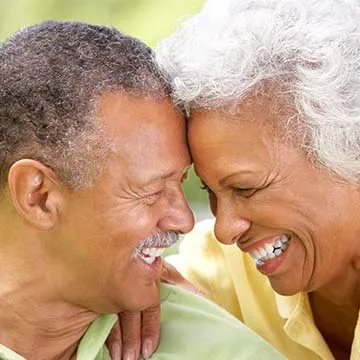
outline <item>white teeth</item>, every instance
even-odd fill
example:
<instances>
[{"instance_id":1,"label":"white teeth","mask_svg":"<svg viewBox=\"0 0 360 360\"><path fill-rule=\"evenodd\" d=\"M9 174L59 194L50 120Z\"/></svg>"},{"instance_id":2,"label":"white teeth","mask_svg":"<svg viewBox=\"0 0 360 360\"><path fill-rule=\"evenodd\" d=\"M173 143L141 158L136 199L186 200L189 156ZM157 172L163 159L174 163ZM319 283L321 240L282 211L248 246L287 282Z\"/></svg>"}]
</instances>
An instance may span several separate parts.
<instances>
[{"instance_id":1,"label":"white teeth","mask_svg":"<svg viewBox=\"0 0 360 360\"><path fill-rule=\"evenodd\" d=\"M165 249L166 248L145 248L141 250L138 255L146 262L149 264L152 264L155 260L156 258L161 256Z\"/></svg>"},{"instance_id":2,"label":"white teeth","mask_svg":"<svg viewBox=\"0 0 360 360\"><path fill-rule=\"evenodd\" d=\"M273 253L273 245L271 244L265 244L264 249L265 247L266 252L269 254Z\"/></svg>"},{"instance_id":3,"label":"white teeth","mask_svg":"<svg viewBox=\"0 0 360 360\"><path fill-rule=\"evenodd\" d=\"M259 248L261 249L257 249L261 256L262 257L268 256L267 255L267 253L265 249L263 248Z\"/></svg>"},{"instance_id":4,"label":"white teeth","mask_svg":"<svg viewBox=\"0 0 360 360\"><path fill-rule=\"evenodd\" d=\"M288 248L288 244L286 243L290 240L289 239L286 235L282 235L281 237L277 239L274 243L268 243L263 245L263 247L258 248L250 253L251 257L256 260L257 264L259 265L263 264L266 260L269 260L281 255Z\"/></svg>"},{"instance_id":5,"label":"white teeth","mask_svg":"<svg viewBox=\"0 0 360 360\"><path fill-rule=\"evenodd\" d=\"M278 248L280 248L282 245L283 244L281 240L279 238L277 241L276 239L275 246Z\"/></svg>"},{"instance_id":6,"label":"white teeth","mask_svg":"<svg viewBox=\"0 0 360 360\"><path fill-rule=\"evenodd\" d=\"M165 249L166 248L145 248L140 252L151 257L154 257L161 256Z\"/></svg>"},{"instance_id":7,"label":"white teeth","mask_svg":"<svg viewBox=\"0 0 360 360\"><path fill-rule=\"evenodd\" d=\"M282 254L282 250L281 249L277 249L274 251L274 255L277 256L281 255Z\"/></svg>"},{"instance_id":8,"label":"white teeth","mask_svg":"<svg viewBox=\"0 0 360 360\"><path fill-rule=\"evenodd\" d=\"M141 257L144 261L151 265L155 260L157 258L153 257Z\"/></svg>"}]
</instances>

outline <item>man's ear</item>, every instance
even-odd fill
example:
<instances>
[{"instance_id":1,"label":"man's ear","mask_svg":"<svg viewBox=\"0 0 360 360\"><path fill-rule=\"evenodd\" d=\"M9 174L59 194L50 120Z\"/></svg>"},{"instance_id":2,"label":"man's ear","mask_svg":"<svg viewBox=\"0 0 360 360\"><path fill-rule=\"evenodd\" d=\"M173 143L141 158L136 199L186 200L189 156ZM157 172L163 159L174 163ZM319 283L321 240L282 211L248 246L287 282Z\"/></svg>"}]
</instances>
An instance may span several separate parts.
<instances>
[{"instance_id":1,"label":"man's ear","mask_svg":"<svg viewBox=\"0 0 360 360\"><path fill-rule=\"evenodd\" d=\"M29 159L23 159L16 162L11 166L8 177L8 184L12 199L13 204L17 211L26 221L39 230L48 230L52 228L58 219L58 215L61 204L63 200L62 186L54 172L48 167L37 161Z\"/></svg>"}]
</instances>

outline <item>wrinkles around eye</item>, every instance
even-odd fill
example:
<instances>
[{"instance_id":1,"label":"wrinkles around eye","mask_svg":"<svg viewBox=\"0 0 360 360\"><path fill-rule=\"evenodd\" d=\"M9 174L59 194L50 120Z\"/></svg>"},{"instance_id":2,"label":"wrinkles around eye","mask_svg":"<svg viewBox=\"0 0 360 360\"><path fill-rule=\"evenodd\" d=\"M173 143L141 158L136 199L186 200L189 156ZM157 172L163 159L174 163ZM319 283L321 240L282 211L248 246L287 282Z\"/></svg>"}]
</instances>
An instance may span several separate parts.
<instances>
[{"instance_id":1,"label":"wrinkles around eye","mask_svg":"<svg viewBox=\"0 0 360 360\"><path fill-rule=\"evenodd\" d=\"M259 189L255 188L244 188L234 187L233 189L233 193L238 196L240 196L248 198L255 194Z\"/></svg>"},{"instance_id":2,"label":"wrinkles around eye","mask_svg":"<svg viewBox=\"0 0 360 360\"><path fill-rule=\"evenodd\" d=\"M231 189L234 195L243 197L248 198L254 195L259 189L257 188L246 188L236 187L232 187ZM211 195L214 194L212 190L210 188L206 183L202 181L201 184L200 188L205 191L209 194Z\"/></svg>"},{"instance_id":3,"label":"wrinkles around eye","mask_svg":"<svg viewBox=\"0 0 360 360\"><path fill-rule=\"evenodd\" d=\"M151 194L147 194L144 198L145 200L151 204L155 203L162 195L163 194L163 190L161 190Z\"/></svg>"}]
</instances>

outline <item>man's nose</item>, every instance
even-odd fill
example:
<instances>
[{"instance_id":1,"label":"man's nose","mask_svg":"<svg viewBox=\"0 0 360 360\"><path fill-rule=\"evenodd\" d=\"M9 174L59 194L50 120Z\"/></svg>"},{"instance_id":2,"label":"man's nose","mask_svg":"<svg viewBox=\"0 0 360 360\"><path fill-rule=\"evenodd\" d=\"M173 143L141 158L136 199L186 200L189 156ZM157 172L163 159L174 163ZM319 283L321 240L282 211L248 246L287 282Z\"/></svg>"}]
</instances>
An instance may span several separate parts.
<instances>
[{"instance_id":1,"label":"man's nose","mask_svg":"<svg viewBox=\"0 0 360 360\"><path fill-rule=\"evenodd\" d=\"M181 188L179 186L172 195L168 201L168 208L164 217L160 220L158 225L161 229L165 230L169 230L176 231L182 233L186 233L192 230L195 221L194 216L187 201Z\"/></svg>"},{"instance_id":2,"label":"man's nose","mask_svg":"<svg viewBox=\"0 0 360 360\"><path fill-rule=\"evenodd\" d=\"M222 204L219 201L217 205L216 218L214 232L217 239L222 243L228 245L234 244L235 242L239 241L242 236L251 226L251 222L244 216L243 212L235 206L228 204Z\"/></svg>"}]
</instances>

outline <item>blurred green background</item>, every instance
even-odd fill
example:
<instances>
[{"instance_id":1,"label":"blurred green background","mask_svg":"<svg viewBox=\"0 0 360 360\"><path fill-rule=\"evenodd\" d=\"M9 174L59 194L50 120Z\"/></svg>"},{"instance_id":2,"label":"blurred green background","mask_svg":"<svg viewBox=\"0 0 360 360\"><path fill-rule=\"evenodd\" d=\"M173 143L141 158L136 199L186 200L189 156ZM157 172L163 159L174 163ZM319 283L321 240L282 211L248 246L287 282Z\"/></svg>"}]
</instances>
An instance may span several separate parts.
<instances>
[{"instance_id":1,"label":"blurred green background","mask_svg":"<svg viewBox=\"0 0 360 360\"><path fill-rule=\"evenodd\" d=\"M174 30L179 22L187 16L200 10L205 0L84 0L0 0L0 40L4 40L17 30L25 26L51 19L58 20L75 20L115 27L126 33L139 38L150 46L155 47L159 40L168 35ZM206 193L200 189L200 183L191 169L189 179L184 185L184 191L194 211L196 219L199 220L210 216L207 203Z\"/></svg>"}]
</instances>

